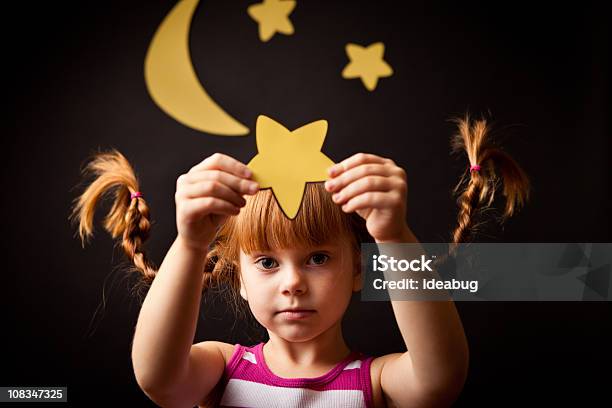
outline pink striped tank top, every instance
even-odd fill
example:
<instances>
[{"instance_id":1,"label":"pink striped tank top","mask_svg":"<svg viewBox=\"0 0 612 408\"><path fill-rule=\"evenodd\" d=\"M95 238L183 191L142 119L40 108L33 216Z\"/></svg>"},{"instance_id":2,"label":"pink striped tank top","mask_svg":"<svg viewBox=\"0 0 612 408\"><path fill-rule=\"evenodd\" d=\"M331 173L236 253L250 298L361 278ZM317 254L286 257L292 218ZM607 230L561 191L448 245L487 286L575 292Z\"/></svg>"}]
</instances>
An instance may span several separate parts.
<instances>
[{"instance_id":1,"label":"pink striped tank top","mask_svg":"<svg viewBox=\"0 0 612 408\"><path fill-rule=\"evenodd\" d=\"M313 378L283 378L275 375L266 365L263 355L263 342L252 347L247 347L236 343L233 355L227 364L223 376L225 386L220 404L221 407L262 408L332 408L336 407L349 408L373 408L372 390L370 376L370 367L373 357L354 351L325 375Z\"/></svg>"}]
</instances>

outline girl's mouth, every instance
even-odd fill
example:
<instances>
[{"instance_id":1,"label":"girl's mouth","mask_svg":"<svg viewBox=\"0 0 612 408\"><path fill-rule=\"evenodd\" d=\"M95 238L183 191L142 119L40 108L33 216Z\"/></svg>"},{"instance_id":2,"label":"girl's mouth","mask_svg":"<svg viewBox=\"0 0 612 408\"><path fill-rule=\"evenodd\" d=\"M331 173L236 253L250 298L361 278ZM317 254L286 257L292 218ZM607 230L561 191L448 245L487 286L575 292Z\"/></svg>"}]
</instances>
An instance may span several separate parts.
<instances>
[{"instance_id":1,"label":"girl's mouth","mask_svg":"<svg viewBox=\"0 0 612 408\"><path fill-rule=\"evenodd\" d=\"M279 312L279 315L283 318L289 320L299 320L307 318L311 316L315 313L317 313L313 310L301 310L297 311L283 311Z\"/></svg>"}]
</instances>

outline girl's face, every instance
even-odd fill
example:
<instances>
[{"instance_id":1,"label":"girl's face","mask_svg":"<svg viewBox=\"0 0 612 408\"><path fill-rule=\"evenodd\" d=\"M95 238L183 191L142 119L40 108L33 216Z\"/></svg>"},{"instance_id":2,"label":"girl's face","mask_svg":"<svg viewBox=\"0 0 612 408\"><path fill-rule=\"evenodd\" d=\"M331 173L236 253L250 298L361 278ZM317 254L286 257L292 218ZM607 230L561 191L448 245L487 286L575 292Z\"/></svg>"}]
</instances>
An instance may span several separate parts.
<instances>
[{"instance_id":1,"label":"girl's face","mask_svg":"<svg viewBox=\"0 0 612 408\"><path fill-rule=\"evenodd\" d=\"M282 249L266 252L258 252L248 255L240 250L241 296L247 301L254 316L264 327L288 341L307 341L317 336L338 322L342 317L349 303L353 292L361 290L361 272L357 266L355 255L345 239L337 242L311 248ZM291 315L281 312L291 308L315 310L299 319L291 319Z\"/></svg>"}]
</instances>

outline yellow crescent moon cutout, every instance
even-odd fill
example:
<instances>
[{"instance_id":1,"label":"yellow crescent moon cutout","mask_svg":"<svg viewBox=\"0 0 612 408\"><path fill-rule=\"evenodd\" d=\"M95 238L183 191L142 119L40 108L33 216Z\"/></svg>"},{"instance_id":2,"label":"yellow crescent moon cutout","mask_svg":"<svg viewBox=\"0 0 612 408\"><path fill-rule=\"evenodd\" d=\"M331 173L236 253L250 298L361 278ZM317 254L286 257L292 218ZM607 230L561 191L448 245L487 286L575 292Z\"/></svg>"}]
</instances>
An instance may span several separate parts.
<instances>
[{"instance_id":1,"label":"yellow crescent moon cutout","mask_svg":"<svg viewBox=\"0 0 612 408\"><path fill-rule=\"evenodd\" d=\"M191 61L188 42L191 22L194 12L199 0L183 0L178 2L162 22L158 28L151 42L145 60L145 80L149 93L156 104L164 111L179 122L194 129L208 133L227 136L239 136L249 134L249 129L225 112L206 92L198 80Z\"/></svg>"}]
</instances>

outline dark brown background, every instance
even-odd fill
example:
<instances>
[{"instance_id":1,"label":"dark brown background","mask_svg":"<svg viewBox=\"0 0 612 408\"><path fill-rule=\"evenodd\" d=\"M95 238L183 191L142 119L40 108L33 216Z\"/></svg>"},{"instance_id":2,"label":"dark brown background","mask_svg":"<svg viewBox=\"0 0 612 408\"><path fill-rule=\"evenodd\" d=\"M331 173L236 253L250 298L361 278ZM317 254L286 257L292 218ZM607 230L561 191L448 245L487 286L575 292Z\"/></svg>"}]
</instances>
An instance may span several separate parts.
<instances>
[{"instance_id":1,"label":"dark brown background","mask_svg":"<svg viewBox=\"0 0 612 408\"><path fill-rule=\"evenodd\" d=\"M493 226L477 240L508 242L610 242L609 35L604 11L583 1L572 5L514 2L495 5L490 2L402 2L358 2L300 1L291 17L297 33L291 37L278 34L268 43L259 42L256 23L245 14L249 2L203 1L194 15L190 42L194 65L205 88L225 110L253 130L257 114L268 114L291 129L324 117L330 125L323 151L336 162L362 150L391 158L409 174L408 222L421 242L447 242L457 211L450 192L468 161L449 157L449 139L455 128L447 119L465 112L488 115L505 147L524 167L534 183L532 202L502 230ZM94 149L118 148L134 165L155 222L147 253L159 265L176 234L174 198L175 178L216 150L246 162L255 154L254 136L232 138L207 135L182 126L162 112L149 98L143 78L143 61L151 37L174 1L113 2L45 2L4 8L4 58L8 116L3 134L3 199L5 264L1 284L3 357L0 367L0 385L68 386L69 405L95 404L153 406L135 383L129 349L139 308L118 268L122 255L99 224L109 205L97 211L94 243L83 250L67 220L71 201L78 194L79 168ZM565 302L457 303L471 347L471 374L457 406L491 403L563 402L570 396L589 403L608 401L612 312L609 303ZM357 296L345 320L346 339L352 347L374 355L398 352L403 344L389 303L361 303ZM343 48L348 41L366 45L380 40L386 44L385 59L395 70L393 77L381 79L375 92L367 92L359 80L346 81L339 75L348 61ZM250 343L259 340L240 325L233 328L229 311L211 299L204 309L195 339Z\"/></svg>"}]
</instances>

